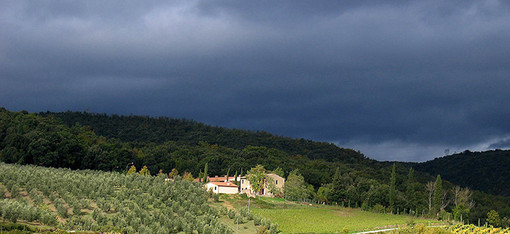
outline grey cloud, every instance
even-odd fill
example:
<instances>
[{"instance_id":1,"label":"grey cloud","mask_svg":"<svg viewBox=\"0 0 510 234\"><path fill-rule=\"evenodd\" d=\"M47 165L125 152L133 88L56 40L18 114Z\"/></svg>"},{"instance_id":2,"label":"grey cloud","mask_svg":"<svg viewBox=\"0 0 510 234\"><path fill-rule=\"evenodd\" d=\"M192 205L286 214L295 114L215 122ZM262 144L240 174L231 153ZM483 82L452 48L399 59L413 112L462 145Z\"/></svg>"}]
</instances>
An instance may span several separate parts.
<instances>
[{"instance_id":1,"label":"grey cloud","mask_svg":"<svg viewBox=\"0 0 510 234\"><path fill-rule=\"evenodd\" d=\"M379 159L397 159L419 161L441 155L430 155L442 148L473 149L508 135L510 126L506 119L510 111L505 102L510 99L509 88L510 27L509 4L503 1L325 1L321 2L301 1L256 2L252 1L161 1L139 2L111 1L62 2L58 1L16 1L0 3L2 9L0 35L0 105L13 109L64 111L68 109L125 114L162 115L193 119L220 126L264 130L278 134L333 142L367 151L367 156Z\"/></svg>"}]
</instances>

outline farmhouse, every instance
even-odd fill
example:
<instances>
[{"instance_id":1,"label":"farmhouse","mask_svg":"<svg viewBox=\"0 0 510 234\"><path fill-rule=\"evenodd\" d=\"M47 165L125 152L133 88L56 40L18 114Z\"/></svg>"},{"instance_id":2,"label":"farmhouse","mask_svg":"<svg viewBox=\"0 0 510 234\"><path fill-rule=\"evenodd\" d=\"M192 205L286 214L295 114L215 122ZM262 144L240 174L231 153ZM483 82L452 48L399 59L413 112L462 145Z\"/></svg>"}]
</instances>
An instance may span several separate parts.
<instances>
[{"instance_id":1,"label":"farmhouse","mask_svg":"<svg viewBox=\"0 0 510 234\"><path fill-rule=\"evenodd\" d=\"M260 195L267 196L274 196L278 194L279 193L283 193L283 187L286 179L276 174L271 173L266 175L266 177L262 191L260 191Z\"/></svg>"},{"instance_id":2,"label":"farmhouse","mask_svg":"<svg viewBox=\"0 0 510 234\"><path fill-rule=\"evenodd\" d=\"M258 196L274 196L283 193L283 189L285 181L285 178L271 173L266 175L266 179L264 181L264 185L262 186L260 191L253 191L250 183L246 177L242 176L237 176L237 185L233 182L236 181L235 177L221 177L217 176L213 177L208 177L208 182L204 185L207 190L211 190L215 193L234 194L238 193L241 194L246 194L251 197ZM195 179L196 182L199 182L199 179Z\"/></svg>"},{"instance_id":3,"label":"farmhouse","mask_svg":"<svg viewBox=\"0 0 510 234\"><path fill-rule=\"evenodd\" d=\"M232 194L237 194L238 192L238 187L236 184L229 182L209 182L205 184L206 190L211 190L215 193Z\"/></svg>"}]
</instances>

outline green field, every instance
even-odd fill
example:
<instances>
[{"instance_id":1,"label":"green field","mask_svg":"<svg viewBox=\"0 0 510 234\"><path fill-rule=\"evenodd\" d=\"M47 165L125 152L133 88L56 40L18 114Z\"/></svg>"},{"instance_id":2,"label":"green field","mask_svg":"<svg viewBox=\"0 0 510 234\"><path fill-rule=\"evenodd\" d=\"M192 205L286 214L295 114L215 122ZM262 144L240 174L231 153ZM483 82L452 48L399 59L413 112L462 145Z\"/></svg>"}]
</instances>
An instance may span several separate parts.
<instances>
[{"instance_id":1,"label":"green field","mask_svg":"<svg viewBox=\"0 0 510 234\"><path fill-rule=\"evenodd\" d=\"M250 199L250 211L259 216L270 219L272 223L277 223L279 231L286 233L336 233L346 231L351 232L382 229L411 223L422 223L427 224L432 223L436 224L440 221L429 219L418 218L405 215L397 215L367 212L359 209L347 208L338 207L338 206L313 205L294 202L279 198L259 197ZM248 199L238 196L221 196L227 206L227 204L237 209L248 205Z\"/></svg>"},{"instance_id":2,"label":"green field","mask_svg":"<svg viewBox=\"0 0 510 234\"><path fill-rule=\"evenodd\" d=\"M419 223L428 223L435 220L423 219L413 219L413 217L402 215L396 215L375 213L363 211L358 209L323 206L308 207L284 209L260 209L256 208L252 209L254 213L270 219L273 222L278 223L279 230L285 233L306 232L322 233L341 232L345 230L351 231L358 231L380 229L391 226L404 224L412 222Z\"/></svg>"}]
</instances>

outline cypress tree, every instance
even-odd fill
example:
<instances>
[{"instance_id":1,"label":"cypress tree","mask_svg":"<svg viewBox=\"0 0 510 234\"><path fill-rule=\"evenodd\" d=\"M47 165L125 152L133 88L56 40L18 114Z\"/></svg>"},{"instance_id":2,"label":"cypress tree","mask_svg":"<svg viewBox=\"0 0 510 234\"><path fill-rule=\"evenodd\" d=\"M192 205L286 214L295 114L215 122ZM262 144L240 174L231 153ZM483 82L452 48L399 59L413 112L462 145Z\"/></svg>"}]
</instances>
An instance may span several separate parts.
<instances>
[{"instance_id":1,"label":"cypress tree","mask_svg":"<svg viewBox=\"0 0 510 234\"><path fill-rule=\"evenodd\" d=\"M204 172L203 183L207 183L208 181L208 163L205 164Z\"/></svg>"},{"instance_id":2,"label":"cypress tree","mask_svg":"<svg viewBox=\"0 0 510 234\"><path fill-rule=\"evenodd\" d=\"M234 177L234 182L237 186L237 181L238 183L237 179L238 175L236 170ZM228 181L228 176L227 179Z\"/></svg>"},{"instance_id":3,"label":"cypress tree","mask_svg":"<svg viewBox=\"0 0 510 234\"><path fill-rule=\"evenodd\" d=\"M335 173L333 177L331 193L331 201L338 202L339 202L343 201L344 197L342 192L343 188L342 183L342 178L339 167L337 167Z\"/></svg>"},{"instance_id":4,"label":"cypress tree","mask_svg":"<svg viewBox=\"0 0 510 234\"><path fill-rule=\"evenodd\" d=\"M434 215L437 215L441 208L443 197L443 190L442 181L440 175L438 175L434 184L433 203L433 209Z\"/></svg>"},{"instance_id":5,"label":"cypress tree","mask_svg":"<svg viewBox=\"0 0 510 234\"><path fill-rule=\"evenodd\" d=\"M391 174L390 185L389 197L390 207L392 209L392 213L393 211L395 203L396 195L396 166L394 163L393 165Z\"/></svg>"},{"instance_id":6,"label":"cypress tree","mask_svg":"<svg viewBox=\"0 0 510 234\"><path fill-rule=\"evenodd\" d=\"M415 203L414 186L414 171L411 167L409 170L406 187L406 197L408 208L411 209L415 207Z\"/></svg>"}]
</instances>

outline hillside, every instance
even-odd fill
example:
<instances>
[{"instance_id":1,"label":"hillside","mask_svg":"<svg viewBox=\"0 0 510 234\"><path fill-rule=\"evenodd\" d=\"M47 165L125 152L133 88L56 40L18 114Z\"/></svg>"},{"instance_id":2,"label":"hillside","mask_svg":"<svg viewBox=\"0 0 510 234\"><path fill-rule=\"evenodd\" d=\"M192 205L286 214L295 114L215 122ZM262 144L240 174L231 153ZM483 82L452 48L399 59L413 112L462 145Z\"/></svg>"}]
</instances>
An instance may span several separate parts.
<instances>
[{"instance_id":1,"label":"hillside","mask_svg":"<svg viewBox=\"0 0 510 234\"><path fill-rule=\"evenodd\" d=\"M236 149L242 149L249 145L252 146L261 146L286 152L294 155L298 154L313 159L322 159L328 161L339 161L347 163L357 163L370 160L361 154L351 149L344 149L330 143L322 142L278 136L262 131L251 131L210 126L190 120L164 117L153 118L145 116L126 116L99 114L84 112L62 112L58 113L47 112L39 114L45 116L53 116L61 120L70 127L78 123L84 126L88 126L97 134L109 138L117 138L123 141L132 142L150 142L159 144L170 141L188 144L197 144L200 142L206 142L210 144L217 144L226 147Z\"/></svg>"},{"instance_id":2,"label":"hillside","mask_svg":"<svg viewBox=\"0 0 510 234\"><path fill-rule=\"evenodd\" d=\"M0 108L0 161L8 163L25 164L32 164L49 167L125 172L130 164L140 168L146 165L151 174L168 173L175 168L181 175L188 171L194 177L202 176L207 163L208 175L243 174L257 165L261 165L269 171L281 168L286 177L292 171L297 170L297 175L302 176L306 190L299 195L306 199L316 199L323 202L342 204L351 207L362 207L369 209L382 206L397 211L425 212L429 208L425 183L434 182L434 177L422 172L409 170L417 164L382 162L368 159L354 150L341 148L331 144L277 136L262 132L256 132L207 126L193 121L133 116L122 116L74 112L34 114L25 111L13 112ZM473 197L476 205L471 212L470 221L474 222L479 218L484 219L489 209L495 209L503 216L510 217L510 199L504 199L481 193L475 193ZM443 188L451 192L452 184L445 180ZM388 194L394 190L392 204ZM451 212L454 207L450 204L446 209ZM391 172L395 164L395 173ZM153 129L159 134L152 134Z\"/></svg>"},{"instance_id":3,"label":"hillside","mask_svg":"<svg viewBox=\"0 0 510 234\"><path fill-rule=\"evenodd\" d=\"M298 168L309 183L316 188L330 181L337 167L344 173L351 173L353 177L368 177L383 183L387 181L386 177L391 169L386 165L368 159L353 150L340 148L332 144L314 142L302 139L298 140L264 133L207 126L193 121L133 116L120 116L74 112L37 114L25 112L13 112L0 108L0 160L6 162L78 169L91 169L109 171L124 171L128 163L134 163L138 169L145 164L154 173L161 170L167 174L174 168L181 172L189 171L196 177L208 162L210 175L221 175L230 170L232 174L236 171L247 171L259 163L271 171L280 166L286 173ZM406 169L402 168L401 172L405 175Z\"/></svg>"},{"instance_id":4,"label":"hillside","mask_svg":"<svg viewBox=\"0 0 510 234\"><path fill-rule=\"evenodd\" d=\"M199 184L177 177L172 181L165 182L166 176L145 176L137 174L126 174L86 170L57 169L27 165L6 164L0 162L0 218L15 223L22 220L27 221L32 225L51 227L50 232L63 233L62 229L101 232L132 233L176 233L180 232L233 233L230 229L219 221L221 217L217 209L213 208L208 201L209 194L201 188ZM40 233L41 229L34 232Z\"/></svg>"},{"instance_id":5,"label":"hillside","mask_svg":"<svg viewBox=\"0 0 510 234\"><path fill-rule=\"evenodd\" d=\"M510 197L510 150L494 150L483 152L474 152L466 151L462 153L446 156L429 161L413 165L416 170L426 172L432 175L440 174L445 179L453 183L463 186L483 191L488 193Z\"/></svg>"}]
</instances>

